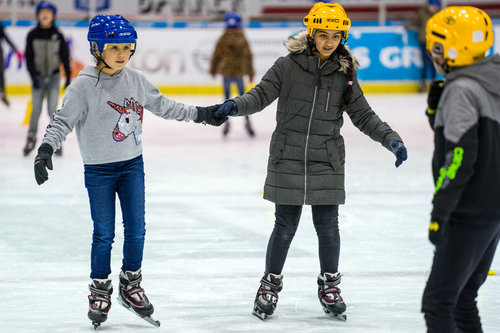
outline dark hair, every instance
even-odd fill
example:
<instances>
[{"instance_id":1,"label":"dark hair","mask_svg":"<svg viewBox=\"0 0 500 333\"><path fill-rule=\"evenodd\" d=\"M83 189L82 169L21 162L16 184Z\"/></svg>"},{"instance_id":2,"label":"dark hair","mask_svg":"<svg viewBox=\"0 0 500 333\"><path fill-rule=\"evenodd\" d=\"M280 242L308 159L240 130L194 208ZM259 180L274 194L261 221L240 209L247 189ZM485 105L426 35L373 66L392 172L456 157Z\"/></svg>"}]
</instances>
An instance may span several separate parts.
<instances>
[{"instance_id":1,"label":"dark hair","mask_svg":"<svg viewBox=\"0 0 500 333\"><path fill-rule=\"evenodd\" d=\"M354 80L355 68L354 60L349 51L346 49L345 44L341 43L337 48L335 52L337 52L340 56L345 58L348 62L347 70L344 74L348 82L347 87L344 91L342 104L341 105L342 110L347 112L350 104L351 98L353 93L353 89L352 85Z\"/></svg>"}]
</instances>

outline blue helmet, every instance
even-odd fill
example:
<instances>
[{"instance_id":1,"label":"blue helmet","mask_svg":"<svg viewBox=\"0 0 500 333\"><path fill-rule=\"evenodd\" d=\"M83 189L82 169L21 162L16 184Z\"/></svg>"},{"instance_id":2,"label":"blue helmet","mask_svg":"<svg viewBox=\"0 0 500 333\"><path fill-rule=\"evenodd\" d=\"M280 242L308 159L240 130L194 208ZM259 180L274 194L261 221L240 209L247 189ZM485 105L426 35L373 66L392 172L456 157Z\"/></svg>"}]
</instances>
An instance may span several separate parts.
<instances>
[{"instance_id":1,"label":"blue helmet","mask_svg":"<svg viewBox=\"0 0 500 333\"><path fill-rule=\"evenodd\" d=\"M227 13L224 19L226 27L227 28L240 28L241 26L241 21L242 21L241 17L238 13L234 12L229 12L231 13Z\"/></svg>"},{"instance_id":2,"label":"blue helmet","mask_svg":"<svg viewBox=\"0 0 500 333\"><path fill-rule=\"evenodd\" d=\"M55 5L50 2L46 1L41 1L36 7L36 15L38 15L39 11L43 9L49 9L53 11L54 16L56 16L57 12L57 9Z\"/></svg>"},{"instance_id":3,"label":"blue helmet","mask_svg":"<svg viewBox=\"0 0 500 333\"><path fill-rule=\"evenodd\" d=\"M130 23L130 22L120 15L96 15L91 21L89 25L89 29L87 38L90 44L90 50L91 54L96 55L95 52L98 51L102 53L105 44L134 44L131 54L132 56L135 51L137 37L137 33Z\"/></svg>"},{"instance_id":4,"label":"blue helmet","mask_svg":"<svg viewBox=\"0 0 500 333\"><path fill-rule=\"evenodd\" d=\"M441 7L441 1L439 0L428 0L428 4L431 5Z\"/></svg>"}]
</instances>

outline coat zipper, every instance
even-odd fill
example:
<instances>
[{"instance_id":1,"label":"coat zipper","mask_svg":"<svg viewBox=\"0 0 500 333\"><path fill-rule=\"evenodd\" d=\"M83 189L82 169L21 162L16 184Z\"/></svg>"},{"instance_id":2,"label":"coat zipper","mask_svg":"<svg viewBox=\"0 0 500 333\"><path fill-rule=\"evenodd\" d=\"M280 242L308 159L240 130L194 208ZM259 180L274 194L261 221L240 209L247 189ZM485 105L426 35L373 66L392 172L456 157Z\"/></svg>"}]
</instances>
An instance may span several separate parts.
<instances>
[{"instance_id":1,"label":"coat zipper","mask_svg":"<svg viewBox=\"0 0 500 333\"><path fill-rule=\"evenodd\" d=\"M306 204L307 188L307 158L308 144L310 133L310 129L312 121L312 118L316 100L317 92L317 86L315 86L314 96L313 101L308 127L306 138L305 148L304 169L304 205Z\"/></svg>"},{"instance_id":2,"label":"coat zipper","mask_svg":"<svg viewBox=\"0 0 500 333\"><path fill-rule=\"evenodd\" d=\"M328 112L329 102L331 91L331 87L328 87L328 91L326 103L325 112Z\"/></svg>"},{"instance_id":3,"label":"coat zipper","mask_svg":"<svg viewBox=\"0 0 500 333\"><path fill-rule=\"evenodd\" d=\"M318 82L315 82L315 87L313 100L309 121L308 128L307 132L305 145L304 160L304 205L306 204L307 194L307 157L308 145L312 120L314 110L316 101L319 79ZM318 72L321 67L323 67L319 65L320 63L320 59L318 59ZM317 74L320 75L320 73Z\"/></svg>"}]
</instances>

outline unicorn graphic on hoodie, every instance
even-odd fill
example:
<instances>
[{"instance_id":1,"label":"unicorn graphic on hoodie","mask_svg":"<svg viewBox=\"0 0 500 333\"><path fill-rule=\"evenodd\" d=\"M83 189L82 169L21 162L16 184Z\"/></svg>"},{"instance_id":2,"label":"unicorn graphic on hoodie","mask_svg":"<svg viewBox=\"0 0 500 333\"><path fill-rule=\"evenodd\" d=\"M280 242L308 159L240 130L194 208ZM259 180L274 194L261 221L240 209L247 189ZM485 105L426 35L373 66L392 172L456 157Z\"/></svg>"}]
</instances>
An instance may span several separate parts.
<instances>
[{"instance_id":1,"label":"unicorn graphic on hoodie","mask_svg":"<svg viewBox=\"0 0 500 333\"><path fill-rule=\"evenodd\" d=\"M138 146L142 142L142 137L143 106L136 101L132 98L129 100L125 99L123 106L110 101L107 102L110 106L120 113L121 115L113 132L113 136L114 140L120 142L126 139L130 134L134 134L135 141Z\"/></svg>"}]
</instances>

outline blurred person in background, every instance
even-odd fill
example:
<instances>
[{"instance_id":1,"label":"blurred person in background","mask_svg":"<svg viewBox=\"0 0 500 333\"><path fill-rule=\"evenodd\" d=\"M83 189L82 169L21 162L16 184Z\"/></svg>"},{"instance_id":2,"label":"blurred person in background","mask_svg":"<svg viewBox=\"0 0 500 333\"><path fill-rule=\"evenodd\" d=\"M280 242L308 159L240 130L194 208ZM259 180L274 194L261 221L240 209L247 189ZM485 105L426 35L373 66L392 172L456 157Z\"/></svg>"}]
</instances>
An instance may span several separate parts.
<instances>
[{"instance_id":1,"label":"blurred person in background","mask_svg":"<svg viewBox=\"0 0 500 333\"><path fill-rule=\"evenodd\" d=\"M421 74L421 79L419 85L419 92L425 92L427 85L427 77L430 72L430 81L434 80L436 76L436 71L433 64L426 51L426 33L425 31L427 22L429 18L440 10L441 6L441 0L428 0L426 5L420 7L413 19L404 27L407 29L416 29L418 33L418 39L421 51L421 55L423 66Z\"/></svg>"},{"instance_id":2,"label":"blurred person in background","mask_svg":"<svg viewBox=\"0 0 500 333\"><path fill-rule=\"evenodd\" d=\"M231 85L235 83L237 87L239 95L245 94L243 76L249 75L249 81L253 82L254 70L252 60L252 54L247 40L241 27L241 16L235 12L231 12L225 15L225 25L226 29L217 42L214 52L211 59L210 74L213 76L220 73L223 77L223 87L226 100L230 98ZM252 138L255 134L249 116L245 116L245 127L248 133ZM223 135L225 136L229 133L230 127L230 123L228 120L223 127Z\"/></svg>"},{"instance_id":3,"label":"blurred person in background","mask_svg":"<svg viewBox=\"0 0 500 333\"><path fill-rule=\"evenodd\" d=\"M286 56L278 58L259 83L247 93L227 101L215 112L217 116L231 115L243 116L261 111L277 99L276 127L271 139L267 173L264 189L264 198L275 204L275 224L268 243L265 262L265 270L255 298L253 314L263 320L274 313L278 300L278 294L283 288L283 269L289 248L297 230L303 206L311 204L313 221L318 239L320 273L317 278L318 299L326 314L344 321L346 307L340 291L341 274L339 270L340 240L338 213L339 205L345 203L344 177L345 153L344 140L340 133L344 115L348 115L356 127L396 156L396 167L400 166L407 157L407 152L400 136L372 110L365 98L357 79L356 71L358 63L345 44L348 38L351 22L341 5L318 2L314 5L303 21L307 29L289 38L284 45L290 53Z\"/></svg>"},{"instance_id":4,"label":"blurred person in background","mask_svg":"<svg viewBox=\"0 0 500 333\"><path fill-rule=\"evenodd\" d=\"M25 157L35 148L39 118L41 113L43 100L47 98L47 106L50 122L58 104L60 87L60 65L63 64L66 75L66 80L65 87L69 86L71 79L69 52L64 36L55 25L57 10L56 6L50 2L46 1L42 1L36 7L36 14L38 21L37 26L28 33L27 37L25 55L27 68L32 81L32 111L30 119L27 140L23 152ZM56 151L56 155L62 155L62 146Z\"/></svg>"},{"instance_id":5,"label":"blurred person in background","mask_svg":"<svg viewBox=\"0 0 500 333\"><path fill-rule=\"evenodd\" d=\"M422 308L429 333L446 332L465 332L476 333L483 332L476 301L479 289L486 280L500 237L500 93L497 80L500 76L500 55L496 53L486 57L494 41L491 18L483 10L469 6L451 6L432 16L427 25L427 49L438 72L444 76L445 80L432 82L429 93L427 114L434 133L434 150L432 169L435 185L429 228L429 239L435 247L431 271L423 294Z\"/></svg>"},{"instance_id":6,"label":"blurred person in background","mask_svg":"<svg viewBox=\"0 0 500 333\"><path fill-rule=\"evenodd\" d=\"M23 55L21 51L17 49L17 48L5 32L4 28L2 23L0 21L0 100L7 106L11 105L10 104L6 96L5 88L4 67L4 62L5 62L4 58L3 49L1 43L4 39L8 43L12 50L16 55L19 63L22 63Z\"/></svg>"}]
</instances>

